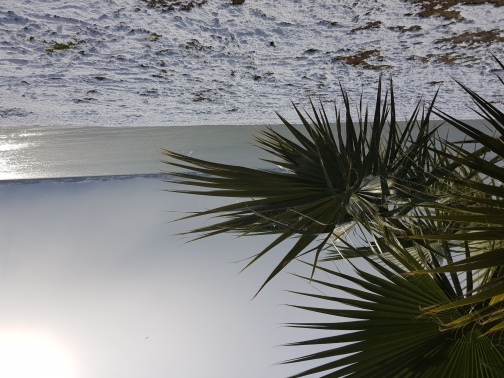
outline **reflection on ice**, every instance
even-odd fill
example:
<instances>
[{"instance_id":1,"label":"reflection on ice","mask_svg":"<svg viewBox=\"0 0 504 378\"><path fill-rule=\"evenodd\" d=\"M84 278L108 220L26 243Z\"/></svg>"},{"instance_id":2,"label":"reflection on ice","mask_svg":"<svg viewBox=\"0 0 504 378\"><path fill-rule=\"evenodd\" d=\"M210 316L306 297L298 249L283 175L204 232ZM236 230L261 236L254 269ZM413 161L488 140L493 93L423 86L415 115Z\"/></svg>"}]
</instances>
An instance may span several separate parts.
<instances>
[{"instance_id":1,"label":"reflection on ice","mask_svg":"<svg viewBox=\"0 0 504 378\"><path fill-rule=\"evenodd\" d=\"M0 142L0 152L13 151L24 148L27 148L29 145L26 143L10 143Z\"/></svg>"},{"instance_id":2,"label":"reflection on ice","mask_svg":"<svg viewBox=\"0 0 504 378\"><path fill-rule=\"evenodd\" d=\"M168 149L189 153L193 156L225 161L232 155L235 164L250 165L259 165L260 150L250 145L251 136L255 131L255 127L232 126L214 127L162 127L136 128L76 127L72 128L26 127L0 127L0 180L34 179L49 178L96 176L158 174L166 168L161 162L162 158L161 149Z\"/></svg>"}]
</instances>

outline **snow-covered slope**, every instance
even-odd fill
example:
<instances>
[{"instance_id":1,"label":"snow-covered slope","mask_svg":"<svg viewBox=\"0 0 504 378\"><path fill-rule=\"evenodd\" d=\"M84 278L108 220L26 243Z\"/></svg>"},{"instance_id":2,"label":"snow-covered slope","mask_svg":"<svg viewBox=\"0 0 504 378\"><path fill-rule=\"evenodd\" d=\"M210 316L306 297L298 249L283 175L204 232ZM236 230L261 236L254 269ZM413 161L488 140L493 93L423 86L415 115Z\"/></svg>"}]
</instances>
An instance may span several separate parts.
<instances>
[{"instance_id":1,"label":"snow-covered slope","mask_svg":"<svg viewBox=\"0 0 504 378\"><path fill-rule=\"evenodd\" d=\"M493 101L502 101L502 85L494 78L496 65L490 53L502 57L504 8L486 4L476 6L458 5L452 9L460 11L460 18L418 17L419 6L404 1L374 0L343 2L315 0L263 0L247 1L242 5L231 5L231 1L211 0L188 11L164 11L141 0L102 0L98 1L54 0L3 0L0 5L0 125L87 125L120 126L235 124L253 124L278 123L275 111L295 121L291 101L307 108L309 97L324 102L337 99L340 82L356 101L362 90L367 102L372 102L380 73L394 79L398 114L406 117L420 98L430 100L439 86L438 107L463 118L476 118L467 108L468 100L451 78L456 78Z\"/></svg>"}]
</instances>

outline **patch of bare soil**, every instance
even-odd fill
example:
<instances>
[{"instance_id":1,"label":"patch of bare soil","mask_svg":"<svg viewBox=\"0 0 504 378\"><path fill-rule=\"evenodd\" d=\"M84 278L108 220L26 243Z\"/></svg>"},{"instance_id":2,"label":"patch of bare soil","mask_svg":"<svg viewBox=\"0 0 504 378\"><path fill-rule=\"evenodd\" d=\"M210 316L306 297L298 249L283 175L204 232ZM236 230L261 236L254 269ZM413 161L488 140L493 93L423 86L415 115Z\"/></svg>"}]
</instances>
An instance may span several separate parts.
<instances>
[{"instance_id":1,"label":"patch of bare soil","mask_svg":"<svg viewBox=\"0 0 504 378\"><path fill-rule=\"evenodd\" d=\"M351 31L354 32L371 29L378 28L381 26L382 22L380 21L371 21L373 22L368 22L366 25L352 29Z\"/></svg>"},{"instance_id":2,"label":"patch of bare soil","mask_svg":"<svg viewBox=\"0 0 504 378\"><path fill-rule=\"evenodd\" d=\"M432 62L435 63L441 63L451 65L466 63L475 62L479 60L475 57L470 55L460 53L450 52L440 54L428 54L422 57L413 55L407 58L410 60L418 60L424 63Z\"/></svg>"},{"instance_id":3,"label":"patch of bare soil","mask_svg":"<svg viewBox=\"0 0 504 378\"><path fill-rule=\"evenodd\" d=\"M182 10L188 11L196 7L202 6L208 2L208 0L193 1L193 0L188 1L172 0L142 0L147 3L147 6L152 7L159 8L165 11Z\"/></svg>"},{"instance_id":4,"label":"patch of bare soil","mask_svg":"<svg viewBox=\"0 0 504 378\"><path fill-rule=\"evenodd\" d=\"M504 0L408 0L415 4L419 4L421 9L417 14L417 16L422 17L426 17L437 16L442 17L446 19L455 19L462 20L462 18L459 11L452 10L451 8L456 5L460 4L469 5L475 5L482 4L486 3L493 4L497 7L504 6Z\"/></svg>"},{"instance_id":5,"label":"patch of bare soil","mask_svg":"<svg viewBox=\"0 0 504 378\"><path fill-rule=\"evenodd\" d=\"M450 65L471 63L479 60L476 53L473 55L469 52L474 51L481 46L486 47L495 44L504 43L504 30L494 29L489 31L467 32L440 39L433 42L437 45L444 45L440 48L446 51L446 49L452 49L459 45L463 45L465 48L464 53L457 53L453 51L427 54L426 56L417 56L413 55L408 58L410 60L418 60L424 63L432 62L437 63L442 63Z\"/></svg>"},{"instance_id":6,"label":"patch of bare soil","mask_svg":"<svg viewBox=\"0 0 504 378\"><path fill-rule=\"evenodd\" d=\"M436 40L434 43L451 43L452 45L465 44L469 46L479 45L481 44L490 45L494 43L499 43L504 42L504 37L501 36L502 30L494 29L489 31L471 32L466 32L462 33L462 34Z\"/></svg>"},{"instance_id":7,"label":"patch of bare soil","mask_svg":"<svg viewBox=\"0 0 504 378\"><path fill-rule=\"evenodd\" d=\"M371 59L380 62L384 59L379 50L375 49L376 50L370 50L364 51L354 55L348 56L337 56L333 58L333 60L342 61L347 64L355 66L359 66L364 68L375 69L385 69L394 68L390 65L379 65L370 63L366 60Z\"/></svg>"}]
</instances>

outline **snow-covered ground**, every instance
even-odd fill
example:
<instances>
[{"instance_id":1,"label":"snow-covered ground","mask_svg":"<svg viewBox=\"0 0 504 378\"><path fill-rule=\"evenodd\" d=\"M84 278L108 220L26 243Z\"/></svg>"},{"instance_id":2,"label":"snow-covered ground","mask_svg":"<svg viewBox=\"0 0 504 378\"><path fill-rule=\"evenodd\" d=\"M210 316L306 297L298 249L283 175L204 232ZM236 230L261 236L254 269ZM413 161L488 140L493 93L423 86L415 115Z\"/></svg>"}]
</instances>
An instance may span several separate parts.
<instances>
[{"instance_id":1,"label":"snow-covered ground","mask_svg":"<svg viewBox=\"0 0 504 378\"><path fill-rule=\"evenodd\" d=\"M279 123L274 111L295 120L291 101L307 108L309 97L324 102L337 99L340 82L356 101L361 90L368 102L373 101L377 81L381 73L394 79L398 114L406 117L420 98L430 100L439 86L438 107L462 118L476 118L467 108L468 100L451 78L457 78L492 101L502 101L502 86L495 78L496 65L490 54L502 55L504 14L502 8L487 4L475 6L459 5L452 8L460 12L460 19L416 16L421 8L406 1L375 0L348 2L273 0L246 1L243 5L232 5L226 0L211 0L188 11L164 11L139 0L78 1L74 0L4 0L0 4L0 125L31 125L162 126L260 124ZM486 31L493 43L486 43L479 33L465 42L447 38ZM359 65L351 65L349 59L367 56Z\"/></svg>"}]
</instances>

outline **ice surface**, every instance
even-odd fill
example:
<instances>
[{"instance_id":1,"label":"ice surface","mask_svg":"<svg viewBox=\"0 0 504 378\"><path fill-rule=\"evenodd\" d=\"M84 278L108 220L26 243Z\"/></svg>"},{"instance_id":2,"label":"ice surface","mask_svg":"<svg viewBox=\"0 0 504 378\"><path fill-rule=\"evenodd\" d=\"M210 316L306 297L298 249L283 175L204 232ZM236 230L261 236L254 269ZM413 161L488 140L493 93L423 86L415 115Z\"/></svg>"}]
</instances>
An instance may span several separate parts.
<instances>
[{"instance_id":1,"label":"ice surface","mask_svg":"<svg viewBox=\"0 0 504 378\"><path fill-rule=\"evenodd\" d=\"M207 126L201 127L46 127L7 126L0 128L0 180L44 179L107 176L155 175L175 168L162 164L163 159L162 150L166 149L208 160L224 162L245 166L264 167L272 166L258 160L266 154L252 145L252 134L256 134L257 127L235 126Z\"/></svg>"}]
</instances>

